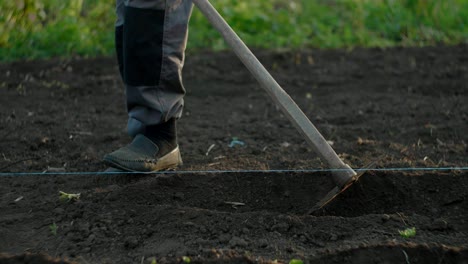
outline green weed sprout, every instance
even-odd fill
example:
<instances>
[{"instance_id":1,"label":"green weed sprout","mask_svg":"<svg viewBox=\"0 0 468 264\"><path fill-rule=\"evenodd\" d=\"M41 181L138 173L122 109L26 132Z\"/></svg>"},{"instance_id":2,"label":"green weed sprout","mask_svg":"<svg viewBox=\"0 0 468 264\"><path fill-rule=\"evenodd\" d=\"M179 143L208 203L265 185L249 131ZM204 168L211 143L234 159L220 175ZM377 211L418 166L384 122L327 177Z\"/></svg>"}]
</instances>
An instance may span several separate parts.
<instances>
[{"instance_id":1,"label":"green weed sprout","mask_svg":"<svg viewBox=\"0 0 468 264\"><path fill-rule=\"evenodd\" d=\"M290 260L289 264L302 264L305 263L301 260L297 259L293 259L291 260Z\"/></svg>"},{"instance_id":2,"label":"green weed sprout","mask_svg":"<svg viewBox=\"0 0 468 264\"><path fill-rule=\"evenodd\" d=\"M79 200L80 196L80 193L74 194L70 193L66 193L62 191L59 191L59 200L63 202L67 202Z\"/></svg>"},{"instance_id":3,"label":"green weed sprout","mask_svg":"<svg viewBox=\"0 0 468 264\"><path fill-rule=\"evenodd\" d=\"M58 227L55 222L53 224L49 225L50 230L53 235L55 236L57 235L57 231Z\"/></svg>"},{"instance_id":4,"label":"green weed sprout","mask_svg":"<svg viewBox=\"0 0 468 264\"><path fill-rule=\"evenodd\" d=\"M410 238L415 236L416 234L416 228L414 227L410 228L408 228L402 231L399 230L399 234L404 238Z\"/></svg>"},{"instance_id":5,"label":"green weed sprout","mask_svg":"<svg viewBox=\"0 0 468 264\"><path fill-rule=\"evenodd\" d=\"M183 256L182 259L184 263L190 263L191 261L191 259L189 257L185 256Z\"/></svg>"}]
</instances>

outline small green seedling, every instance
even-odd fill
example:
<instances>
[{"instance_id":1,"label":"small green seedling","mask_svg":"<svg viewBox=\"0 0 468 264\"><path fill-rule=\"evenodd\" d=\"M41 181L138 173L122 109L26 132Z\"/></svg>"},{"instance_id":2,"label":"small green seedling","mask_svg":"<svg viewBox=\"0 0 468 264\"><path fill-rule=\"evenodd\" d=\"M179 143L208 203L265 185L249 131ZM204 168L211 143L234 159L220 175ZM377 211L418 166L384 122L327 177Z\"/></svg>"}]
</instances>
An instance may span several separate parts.
<instances>
[{"instance_id":1,"label":"small green seedling","mask_svg":"<svg viewBox=\"0 0 468 264\"><path fill-rule=\"evenodd\" d=\"M297 259L293 259L291 260L290 260L289 264L302 264L305 263L301 260Z\"/></svg>"},{"instance_id":2,"label":"small green seedling","mask_svg":"<svg viewBox=\"0 0 468 264\"><path fill-rule=\"evenodd\" d=\"M155 258L153 258L151 262L151 264L157 264L157 262Z\"/></svg>"},{"instance_id":3,"label":"small green seedling","mask_svg":"<svg viewBox=\"0 0 468 264\"><path fill-rule=\"evenodd\" d=\"M184 263L190 263L191 261L191 259L187 256L183 256L182 259Z\"/></svg>"},{"instance_id":4,"label":"small green seedling","mask_svg":"<svg viewBox=\"0 0 468 264\"><path fill-rule=\"evenodd\" d=\"M416 234L416 228L414 227L410 228L408 228L402 231L399 231L400 236L402 236L404 238L410 238L415 236Z\"/></svg>"},{"instance_id":5,"label":"small green seedling","mask_svg":"<svg viewBox=\"0 0 468 264\"><path fill-rule=\"evenodd\" d=\"M67 202L79 200L80 196L80 193L74 194L70 193L66 193L62 191L59 191L59 200L63 202Z\"/></svg>"},{"instance_id":6,"label":"small green seedling","mask_svg":"<svg viewBox=\"0 0 468 264\"><path fill-rule=\"evenodd\" d=\"M50 230L53 235L55 236L57 235L57 231L58 227L55 222L53 224L49 225Z\"/></svg>"}]
</instances>

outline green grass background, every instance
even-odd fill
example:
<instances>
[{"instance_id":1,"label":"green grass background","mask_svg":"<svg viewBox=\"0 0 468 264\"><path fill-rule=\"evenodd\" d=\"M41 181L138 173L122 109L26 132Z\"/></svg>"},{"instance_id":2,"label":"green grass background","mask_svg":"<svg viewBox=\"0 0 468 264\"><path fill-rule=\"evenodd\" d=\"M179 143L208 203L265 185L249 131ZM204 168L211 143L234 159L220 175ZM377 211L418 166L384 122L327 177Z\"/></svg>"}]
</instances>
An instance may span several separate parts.
<instances>
[{"instance_id":1,"label":"green grass background","mask_svg":"<svg viewBox=\"0 0 468 264\"><path fill-rule=\"evenodd\" d=\"M254 0L210 0L249 47L274 49L281 48L330 48L353 47L423 46L430 45L468 43L468 0ZM114 53L113 41L114 7L114 0L17 0L0 2L0 61L79 55L84 56L109 55ZM194 9L190 24L188 51L195 52L204 49L221 50L227 48L223 40L198 10Z\"/></svg>"}]
</instances>

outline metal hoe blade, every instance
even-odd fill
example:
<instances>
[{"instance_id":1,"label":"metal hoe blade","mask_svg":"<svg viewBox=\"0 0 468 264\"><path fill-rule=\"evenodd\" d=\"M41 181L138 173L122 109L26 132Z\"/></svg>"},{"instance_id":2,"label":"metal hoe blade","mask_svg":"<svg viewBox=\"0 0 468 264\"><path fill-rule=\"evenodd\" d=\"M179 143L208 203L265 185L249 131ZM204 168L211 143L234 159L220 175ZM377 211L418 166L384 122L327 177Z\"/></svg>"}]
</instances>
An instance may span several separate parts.
<instances>
[{"instance_id":1,"label":"metal hoe blade","mask_svg":"<svg viewBox=\"0 0 468 264\"><path fill-rule=\"evenodd\" d=\"M357 175L353 177L353 180L341 188L337 186L335 187L325 195L325 197L320 200L307 214L311 214L315 212L320 209L321 209L332 201L351 186L352 185L358 181L362 175L363 175L368 171L376 167L376 162L378 161L374 161L363 168Z\"/></svg>"}]
</instances>

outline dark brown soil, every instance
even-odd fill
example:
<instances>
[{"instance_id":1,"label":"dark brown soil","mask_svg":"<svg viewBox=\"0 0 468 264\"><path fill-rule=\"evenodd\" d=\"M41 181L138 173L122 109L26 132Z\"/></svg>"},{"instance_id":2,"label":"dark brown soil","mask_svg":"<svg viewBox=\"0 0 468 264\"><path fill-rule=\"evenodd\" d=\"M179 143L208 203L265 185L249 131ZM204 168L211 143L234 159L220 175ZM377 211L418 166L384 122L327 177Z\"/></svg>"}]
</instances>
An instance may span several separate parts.
<instances>
[{"instance_id":1,"label":"dark brown soil","mask_svg":"<svg viewBox=\"0 0 468 264\"><path fill-rule=\"evenodd\" d=\"M179 173L167 175L27 175L31 172L94 172L106 169L100 159L104 154L128 143L123 89L113 58L77 59L0 63L0 172L26 172L26 175L0 176L0 253L0 263L60 263L57 257L67 263L151 263L154 258L159 263L178 263L186 255L195 263L250 263L287 262L294 258L313 263L468 263L468 172L464 170L432 171L371 171L328 206L312 215L307 214L310 208L333 187L329 172L307 172ZM358 168L378 158L377 168L468 166L468 45L444 47L282 52L256 52L260 59L309 117L344 160L354 168ZM232 53L206 53L188 56L184 74L187 91L185 114L179 123L181 147L184 161L183 171L224 170L315 169L325 166ZM59 199L59 191L82 194L78 201L62 203ZM416 237L401 238L399 230L416 227ZM228 147L234 136L245 142L245 146ZM214 148L206 154L212 143ZM55 222L56 234L52 230Z\"/></svg>"}]
</instances>

